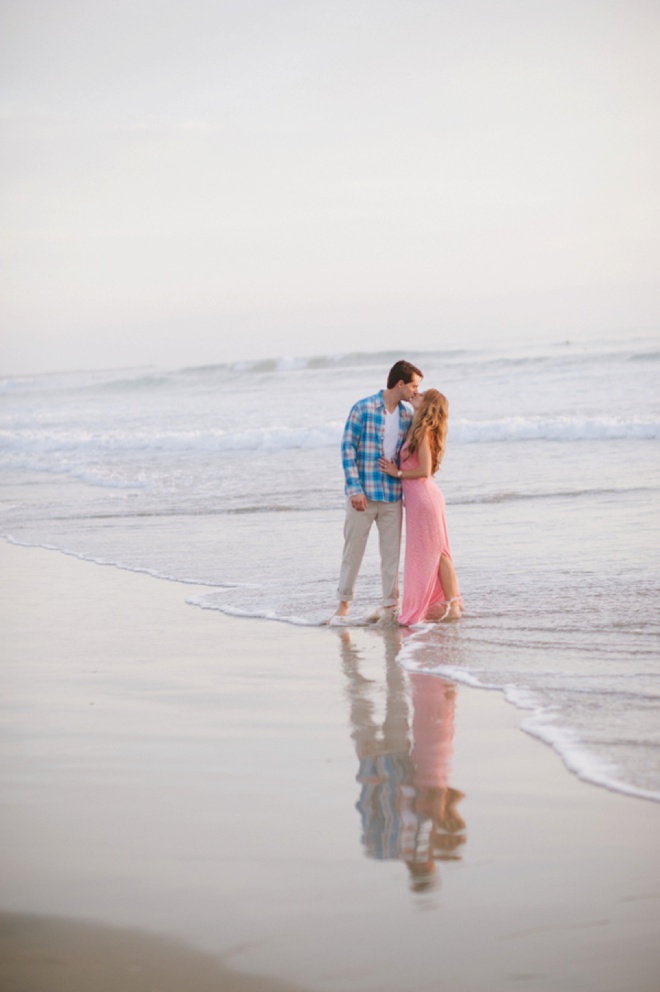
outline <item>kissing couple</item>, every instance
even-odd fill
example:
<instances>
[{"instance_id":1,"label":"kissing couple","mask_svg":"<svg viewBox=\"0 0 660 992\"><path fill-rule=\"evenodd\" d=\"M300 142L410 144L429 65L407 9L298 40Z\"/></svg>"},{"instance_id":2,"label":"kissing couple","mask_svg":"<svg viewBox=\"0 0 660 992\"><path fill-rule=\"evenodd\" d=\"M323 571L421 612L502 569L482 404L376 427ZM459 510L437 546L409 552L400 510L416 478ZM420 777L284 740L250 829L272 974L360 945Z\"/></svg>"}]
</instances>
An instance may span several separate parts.
<instances>
[{"instance_id":1,"label":"kissing couple","mask_svg":"<svg viewBox=\"0 0 660 992\"><path fill-rule=\"evenodd\" d=\"M396 622L404 626L426 621L459 620L463 607L447 537L444 496L433 480L445 452L449 401L436 389L419 390L424 373L409 362L397 361L389 371L386 388L354 404L346 422L341 445L347 499L343 551L338 589L339 607L329 623L334 626L348 626L350 606L372 523L378 528L383 604L366 619L371 622ZM402 502L405 506L406 536L403 589L403 601L399 605L399 565L402 524Z\"/></svg>"}]
</instances>

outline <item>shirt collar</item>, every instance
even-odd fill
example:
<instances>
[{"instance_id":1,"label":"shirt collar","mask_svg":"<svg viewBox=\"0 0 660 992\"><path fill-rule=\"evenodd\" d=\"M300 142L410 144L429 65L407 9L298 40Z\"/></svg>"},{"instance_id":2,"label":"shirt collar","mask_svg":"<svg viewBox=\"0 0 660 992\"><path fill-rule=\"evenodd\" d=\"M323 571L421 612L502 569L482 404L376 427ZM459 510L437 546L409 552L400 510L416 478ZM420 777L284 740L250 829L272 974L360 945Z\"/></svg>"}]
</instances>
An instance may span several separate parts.
<instances>
[{"instance_id":1,"label":"shirt collar","mask_svg":"<svg viewBox=\"0 0 660 992\"><path fill-rule=\"evenodd\" d=\"M377 400L377 405L381 407L384 412L386 411L386 408L383 397L383 390L381 390L376 394ZM404 401L399 401L396 408L399 412L399 414L408 412L408 408Z\"/></svg>"}]
</instances>

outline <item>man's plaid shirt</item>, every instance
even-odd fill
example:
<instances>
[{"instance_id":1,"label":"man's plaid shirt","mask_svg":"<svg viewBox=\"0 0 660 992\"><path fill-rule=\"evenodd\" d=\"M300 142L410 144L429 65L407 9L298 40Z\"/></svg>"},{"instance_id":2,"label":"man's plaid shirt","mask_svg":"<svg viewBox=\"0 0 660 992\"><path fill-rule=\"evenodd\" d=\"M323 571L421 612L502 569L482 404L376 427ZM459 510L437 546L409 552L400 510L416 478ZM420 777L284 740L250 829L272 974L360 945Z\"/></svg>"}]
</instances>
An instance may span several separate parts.
<instances>
[{"instance_id":1,"label":"man's plaid shirt","mask_svg":"<svg viewBox=\"0 0 660 992\"><path fill-rule=\"evenodd\" d=\"M343 465L346 482L345 491L348 497L363 494L372 501L395 502L401 499L402 493L400 480L390 477L379 469L378 460L383 454L383 443L385 427L385 407L381 392L356 403L350 411L344 431L341 448ZM399 430L396 449L397 457L412 419L412 412L403 403L399 403Z\"/></svg>"}]
</instances>

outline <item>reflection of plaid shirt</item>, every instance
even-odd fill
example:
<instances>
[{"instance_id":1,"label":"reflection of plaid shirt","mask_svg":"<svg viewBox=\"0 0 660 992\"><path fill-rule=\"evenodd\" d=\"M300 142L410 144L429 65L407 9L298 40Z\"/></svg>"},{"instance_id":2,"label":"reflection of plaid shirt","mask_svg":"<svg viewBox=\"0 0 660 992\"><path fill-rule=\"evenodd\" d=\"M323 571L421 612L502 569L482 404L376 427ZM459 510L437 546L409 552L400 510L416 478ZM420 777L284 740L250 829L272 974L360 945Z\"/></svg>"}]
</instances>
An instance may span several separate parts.
<instances>
[{"instance_id":1,"label":"reflection of plaid shirt","mask_svg":"<svg viewBox=\"0 0 660 992\"><path fill-rule=\"evenodd\" d=\"M357 781L362 783L362 791L356 807L360 813L362 821L362 841L368 856L378 859L414 858L415 835L419 825L419 819L412 810L416 793L412 785L414 769L407 753L394 753L361 758Z\"/></svg>"},{"instance_id":2,"label":"reflection of plaid shirt","mask_svg":"<svg viewBox=\"0 0 660 992\"><path fill-rule=\"evenodd\" d=\"M385 407L381 392L356 403L351 409L345 428L341 446L343 465L346 481L345 491L348 497L363 494L372 501L395 502L402 498L401 481L382 472L378 466L378 460L383 454L383 443L385 427ZM397 457L412 419L412 412L403 403L399 403L399 430L396 449Z\"/></svg>"}]
</instances>

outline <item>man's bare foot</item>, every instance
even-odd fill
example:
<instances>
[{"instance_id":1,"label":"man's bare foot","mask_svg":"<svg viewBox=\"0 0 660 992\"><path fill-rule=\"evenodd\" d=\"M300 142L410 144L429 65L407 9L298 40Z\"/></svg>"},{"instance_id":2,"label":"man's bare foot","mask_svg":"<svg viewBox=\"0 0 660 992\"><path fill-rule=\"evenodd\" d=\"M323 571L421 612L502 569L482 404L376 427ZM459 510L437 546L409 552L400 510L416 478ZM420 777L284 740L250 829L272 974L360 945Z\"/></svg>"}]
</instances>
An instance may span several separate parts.
<instances>
[{"instance_id":1,"label":"man's bare foot","mask_svg":"<svg viewBox=\"0 0 660 992\"><path fill-rule=\"evenodd\" d=\"M372 624L378 624L381 626L393 625L397 624L398 607L395 604L390 606L381 606L375 609L365 617L366 622Z\"/></svg>"},{"instance_id":2,"label":"man's bare foot","mask_svg":"<svg viewBox=\"0 0 660 992\"><path fill-rule=\"evenodd\" d=\"M342 626L348 623L348 616L350 607L350 603L346 601L341 601L334 615L326 622L332 626Z\"/></svg>"}]
</instances>

